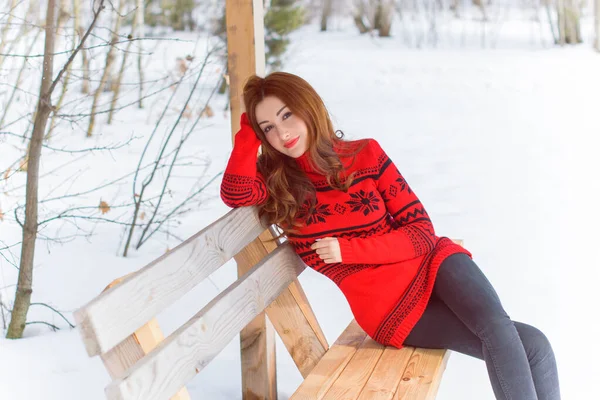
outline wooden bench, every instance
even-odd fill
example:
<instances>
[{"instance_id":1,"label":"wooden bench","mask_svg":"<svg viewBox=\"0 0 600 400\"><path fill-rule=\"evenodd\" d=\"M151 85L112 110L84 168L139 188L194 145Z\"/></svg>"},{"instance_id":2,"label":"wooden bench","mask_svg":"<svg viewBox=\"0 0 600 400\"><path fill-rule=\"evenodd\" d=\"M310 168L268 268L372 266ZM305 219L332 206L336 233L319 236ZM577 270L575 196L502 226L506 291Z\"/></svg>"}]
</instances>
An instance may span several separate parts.
<instances>
[{"instance_id":1,"label":"wooden bench","mask_svg":"<svg viewBox=\"0 0 600 400\"><path fill-rule=\"evenodd\" d=\"M247 207L233 210L174 249L137 271L113 282L100 294L74 313L77 325L89 356L100 356L112 379L105 391L108 399L175 399L182 400L190 398L184 386L218 355L221 350L240 333L242 388L244 399L277 399L274 331L278 333L305 380L290 399L434 399L449 356L449 351L406 347L400 350L375 343L353 320L330 349L296 276L306 268L289 243L277 244L264 241L273 234L260 222L255 207ZM238 264L253 265L248 271L239 271L239 278L169 336L164 338L155 318L158 313L177 300L234 256ZM265 252L256 251L260 243Z\"/></svg>"}]
</instances>

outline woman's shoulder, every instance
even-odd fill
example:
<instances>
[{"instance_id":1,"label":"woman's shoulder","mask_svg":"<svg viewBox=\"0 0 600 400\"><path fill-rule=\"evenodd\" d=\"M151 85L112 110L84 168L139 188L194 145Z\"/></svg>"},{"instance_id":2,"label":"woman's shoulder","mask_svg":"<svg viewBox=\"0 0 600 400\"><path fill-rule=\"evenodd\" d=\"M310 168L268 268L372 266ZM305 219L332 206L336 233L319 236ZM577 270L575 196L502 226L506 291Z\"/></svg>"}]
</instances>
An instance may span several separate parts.
<instances>
[{"instance_id":1,"label":"woman's shoulder","mask_svg":"<svg viewBox=\"0 0 600 400\"><path fill-rule=\"evenodd\" d=\"M344 140L337 143L336 149L341 153L362 153L380 149L379 143L373 138L360 138L362 139L350 140Z\"/></svg>"},{"instance_id":2,"label":"woman's shoulder","mask_svg":"<svg viewBox=\"0 0 600 400\"><path fill-rule=\"evenodd\" d=\"M384 153L376 139L372 138L364 138L356 140L350 141L345 141L345 151L340 152L340 157L346 167L352 170L356 169L375 168L380 165L385 157L385 153Z\"/></svg>"},{"instance_id":3,"label":"woman's shoulder","mask_svg":"<svg viewBox=\"0 0 600 400\"><path fill-rule=\"evenodd\" d=\"M369 159L373 157L377 158L378 157L385 154L379 143L376 139L372 138L362 138L356 140L348 141L344 141L344 144L341 149L343 153L350 154L354 158L364 158Z\"/></svg>"}]
</instances>

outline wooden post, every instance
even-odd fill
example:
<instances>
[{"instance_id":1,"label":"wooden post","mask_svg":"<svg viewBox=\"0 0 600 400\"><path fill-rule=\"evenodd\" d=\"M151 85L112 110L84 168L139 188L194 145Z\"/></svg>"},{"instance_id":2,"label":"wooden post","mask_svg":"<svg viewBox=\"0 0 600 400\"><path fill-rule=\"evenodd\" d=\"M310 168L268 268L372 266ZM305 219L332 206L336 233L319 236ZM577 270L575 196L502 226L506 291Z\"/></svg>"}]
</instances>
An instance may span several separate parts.
<instances>
[{"instance_id":1,"label":"wooden post","mask_svg":"<svg viewBox=\"0 0 600 400\"><path fill-rule=\"evenodd\" d=\"M600 52L600 0L595 0L595 38L594 47L596 51Z\"/></svg>"},{"instance_id":2,"label":"wooden post","mask_svg":"<svg viewBox=\"0 0 600 400\"><path fill-rule=\"evenodd\" d=\"M264 312L260 314L240 332L242 373L242 387L243 399L262 400L275 400L277 396L274 329L277 331L303 376L307 376L328 349L328 344L302 289L299 283L296 279L266 310L267 319ZM227 29L229 88L231 113L232 143L235 134L239 129L240 116L244 109L242 95L243 87L248 77L255 74L259 76L265 76L264 21L262 0L226 0L226 19ZM234 257L237 263L239 276L244 274L278 246L267 241L275 236L268 230Z\"/></svg>"},{"instance_id":3,"label":"wooden post","mask_svg":"<svg viewBox=\"0 0 600 400\"><path fill-rule=\"evenodd\" d=\"M242 90L246 79L252 75L264 76L265 70L263 9L262 0L226 0L226 21L227 29L229 86L231 112L232 140L239 127L240 116L243 111ZM274 331L272 325L267 323L264 311L240 332L241 361L242 369L242 392L244 400L276 400L277 396ZM238 267L238 276L243 275L266 254L257 238L253 243L235 257Z\"/></svg>"},{"instance_id":4,"label":"wooden post","mask_svg":"<svg viewBox=\"0 0 600 400\"><path fill-rule=\"evenodd\" d=\"M246 79L252 75L265 76L264 19L264 14L262 0L226 0L226 16L228 51L228 67L232 133L239 131L239 120L243 111L242 90Z\"/></svg>"}]
</instances>

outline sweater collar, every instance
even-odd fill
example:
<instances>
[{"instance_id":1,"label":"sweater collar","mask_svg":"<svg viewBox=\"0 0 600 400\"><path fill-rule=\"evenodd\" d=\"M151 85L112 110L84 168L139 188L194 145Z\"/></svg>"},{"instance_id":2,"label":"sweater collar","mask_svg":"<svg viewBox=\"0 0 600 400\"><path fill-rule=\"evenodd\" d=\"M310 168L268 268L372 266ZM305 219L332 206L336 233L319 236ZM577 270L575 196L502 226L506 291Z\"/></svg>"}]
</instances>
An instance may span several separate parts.
<instances>
[{"instance_id":1,"label":"sweater collar","mask_svg":"<svg viewBox=\"0 0 600 400\"><path fill-rule=\"evenodd\" d=\"M310 166L309 159L310 157L308 149L306 152L299 157L294 159L302 171L306 172L312 172L313 168Z\"/></svg>"}]
</instances>

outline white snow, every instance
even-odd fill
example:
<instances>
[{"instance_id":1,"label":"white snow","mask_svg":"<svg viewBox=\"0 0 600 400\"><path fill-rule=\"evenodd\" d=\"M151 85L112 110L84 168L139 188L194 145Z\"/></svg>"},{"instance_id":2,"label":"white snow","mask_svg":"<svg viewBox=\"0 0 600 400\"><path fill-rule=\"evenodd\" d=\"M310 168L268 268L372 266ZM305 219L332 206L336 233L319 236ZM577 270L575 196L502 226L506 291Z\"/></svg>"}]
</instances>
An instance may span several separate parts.
<instances>
[{"instance_id":1,"label":"white snow","mask_svg":"<svg viewBox=\"0 0 600 400\"><path fill-rule=\"evenodd\" d=\"M401 37L388 39L359 36L346 19L334 23L335 30L321 35L313 24L295 33L285 70L300 75L311 82L326 102L336 126L352 138L375 137L397 165L430 213L439 235L461 238L494 286L511 318L539 327L551 341L557 356L563 399L590 399L598 390L600 325L597 318L600 259L596 240L600 221L599 203L598 110L600 58L588 44L564 49L544 46L541 39L532 40L532 29L506 23L501 29L508 33L495 49L481 49L475 44L462 47L459 39L438 49L417 49L404 47ZM13 400L104 399L103 390L110 380L99 358L88 358L76 330L69 329L66 323L44 306L31 306L28 321L47 321L63 328L55 334L45 325L28 325L23 340L0 339L0 398ZM127 258L121 258L123 227L79 221L80 226L95 232L89 239L78 238L63 245L39 240L36 252L32 301L50 304L73 321L72 312L95 296L113 279L140 268L180 241L159 234ZM70 184L72 193L94 187L133 170L145 141L137 138L128 148L87 156L41 178L40 199L64 193ZM96 135L86 141L83 132L64 123L52 146L78 148L122 142L133 136L147 138L166 100L167 93L158 100L148 99L146 109L129 108L118 114L112 127L102 118ZM187 386L193 399L241 399L238 337ZM353 318L344 297L328 279L309 269L299 278L330 344ZM184 150L187 155L209 156L211 162L204 182L224 169L231 146L228 114L222 112L226 100L219 95L211 104L216 112L213 118L205 119ZM494 399L484 362L453 352L440 388L438 399ZM236 271L232 261L157 317L164 332L168 335L234 280ZM230 210L218 199L218 178L202 197L203 202L169 229L180 238L187 238ZM174 60L195 50L195 36L180 35L191 42L166 42L153 57L154 74L174 69ZM279 399L287 399L301 382L300 374L278 338L278 375ZM131 196L131 178L121 184L78 199L74 205L97 206L101 198L110 204L125 203ZM17 269L0 258L1 296L4 304L13 300ZM0 238L6 245L21 241L20 230L7 216L0 224ZM41 173L50 171L82 155L54 155L45 149ZM8 144L21 141L1 140L0 172L20 153ZM24 190L0 193L2 210L12 209ZM180 176L172 186L174 196L186 194L193 179ZM73 225L57 223L45 233L49 236L74 234ZM106 217L131 214L131 207L111 210ZM189 168L178 175L198 176L202 167ZM46 216L63 209L54 203L43 210ZM194 81L188 80L179 97L179 104ZM211 81L206 82L201 96L206 97ZM201 59L204 44L194 51ZM23 172L13 178L24 184ZM219 72L212 63L210 74ZM18 258L19 246L11 249Z\"/></svg>"}]
</instances>

